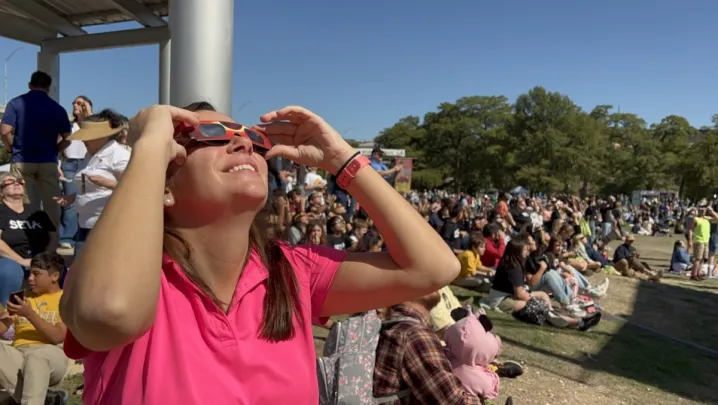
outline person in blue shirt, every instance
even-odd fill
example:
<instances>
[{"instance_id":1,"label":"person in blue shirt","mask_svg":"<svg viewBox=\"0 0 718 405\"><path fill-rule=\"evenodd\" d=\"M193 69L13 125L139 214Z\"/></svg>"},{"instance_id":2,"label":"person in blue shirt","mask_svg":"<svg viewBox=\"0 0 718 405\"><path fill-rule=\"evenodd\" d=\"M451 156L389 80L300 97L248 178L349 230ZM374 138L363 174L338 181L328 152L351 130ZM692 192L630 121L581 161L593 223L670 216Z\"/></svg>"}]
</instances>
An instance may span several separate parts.
<instances>
[{"instance_id":1,"label":"person in blue shirt","mask_svg":"<svg viewBox=\"0 0 718 405\"><path fill-rule=\"evenodd\" d=\"M383 161L383 157L384 153L380 148L376 147L371 151L370 163L371 167L381 175L387 182L391 182L392 179L395 174L402 170L402 167L398 165L391 169L389 169Z\"/></svg>"},{"instance_id":2,"label":"person in blue shirt","mask_svg":"<svg viewBox=\"0 0 718 405\"><path fill-rule=\"evenodd\" d=\"M692 270L692 262L691 258L686 249L685 244L681 239L675 242L671 260L671 272L677 274L684 274L687 272Z\"/></svg>"},{"instance_id":3,"label":"person in blue shirt","mask_svg":"<svg viewBox=\"0 0 718 405\"><path fill-rule=\"evenodd\" d=\"M45 72L38 71L32 74L29 84L29 92L12 99L8 104L0 125L0 136L5 147L11 151L11 172L16 176L25 180L27 192L31 203L37 205L41 202L43 210L47 213L56 229L59 229L60 215L60 207L53 200L61 195L58 161L58 153L69 145L69 141L64 140L71 134L72 128L68 113L64 108L48 95L53 79Z\"/></svg>"}]
</instances>

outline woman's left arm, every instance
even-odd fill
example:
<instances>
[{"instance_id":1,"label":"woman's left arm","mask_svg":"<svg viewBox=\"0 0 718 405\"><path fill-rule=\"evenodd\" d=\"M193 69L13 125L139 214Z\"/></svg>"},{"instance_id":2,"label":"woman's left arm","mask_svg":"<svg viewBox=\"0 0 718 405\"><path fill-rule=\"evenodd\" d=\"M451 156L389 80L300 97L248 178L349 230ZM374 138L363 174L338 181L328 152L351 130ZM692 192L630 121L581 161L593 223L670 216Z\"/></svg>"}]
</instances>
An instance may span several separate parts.
<instances>
[{"instance_id":1,"label":"woman's left arm","mask_svg":"<svg viewBox=\"0 0 718 405\"><path fill-rule=\"evenodd\" d=\"M370 166L365 166L359 170L347 187L347 191L362 207L374 222L390 253L351 253L339 264L321 310L321 316L359 312L384 307L418 298L435 291L448 284L457 277L460 269L459 261L448 246L401 195ZM287 107L266 114L260 118L265 123L263 130L275 144L266 157L282 156L304 165L319 167L335 175L349 159L355 156L355 150L328 124L320 116L300 107Z\"/></svg>"},{"instance_id":2,"label":"woman's left arm","mask_svg":"<svg viewBox=\"0 0 718 405\"><path fill-rule=\"evenodd\" d=\"M339 266L323 306L322 316L357 312L388 306L413 299L431 293L448 284L458 276L460 265L456 257L444 241L404 198L369 165L359 170L347 190L366 211L373 220L390 253L350 253ZM350 148L345 154L347 160L355 153Z\"/></svg>"}]
</instances>

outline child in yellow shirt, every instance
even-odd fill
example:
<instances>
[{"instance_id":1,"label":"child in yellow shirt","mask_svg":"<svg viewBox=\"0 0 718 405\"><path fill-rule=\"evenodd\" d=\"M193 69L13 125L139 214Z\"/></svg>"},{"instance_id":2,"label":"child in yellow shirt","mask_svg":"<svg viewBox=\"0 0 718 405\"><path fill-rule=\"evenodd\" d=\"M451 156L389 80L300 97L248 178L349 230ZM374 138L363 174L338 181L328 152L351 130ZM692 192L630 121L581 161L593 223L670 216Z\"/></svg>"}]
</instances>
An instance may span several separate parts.
<instances>
[{"instance_id":1,"label":"child in yellow shirt","mask_svg":"<svg viewBox=\"0 0 718 405\"><path fill-rule=\"evenodd\" d=\"M483 266L480 260L480 256L484 254L486 246L486 242L481 234L476 232L471 234L469 242L469 248L458 255L461 266L460 274L452 284L468 288L478 288L486 285L490 285L490 280L493 276L495 270Z\"/></svg>"},{"instance_id":2,"label":"child in yellow shirt","mask_svg":"<svg viewBox=\"0 0 718 405\"><path fill-rule=\"evenodd\" d=\"M14 294L7 303L7 310L0 315L0 334L4 333L14 324L15 336L12 346L0 344L0 388L15 395L16 402L29 403L43 403L48 395L48 387L59 383L66 372L68 361L59 345L65 340L66 328L59 315L59 305L62 292L59 286L59 279L64 266L64 260L56 252L46 252L32 257L29 281L31 291L23 299ZM22 392L16 392L19 376L24 380ZM31 358L35 360L25 361Z\"/></svg>"}]
</instances>

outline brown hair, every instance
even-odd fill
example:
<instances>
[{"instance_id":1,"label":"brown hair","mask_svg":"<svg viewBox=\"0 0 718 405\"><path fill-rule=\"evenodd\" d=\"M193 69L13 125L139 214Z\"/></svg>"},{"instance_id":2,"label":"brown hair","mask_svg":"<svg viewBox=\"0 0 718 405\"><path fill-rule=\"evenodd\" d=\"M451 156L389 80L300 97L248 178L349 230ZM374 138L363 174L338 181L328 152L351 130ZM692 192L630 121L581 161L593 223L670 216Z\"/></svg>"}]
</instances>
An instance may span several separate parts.
<instances>
[{"instance_id":1,"label":"brown hair","mask_svg":"<svg viewBox=\"0 0 718 405\"><path fill-rule=\"evenodd\" d=\"M266 224L262 223L261 216L256 217L250 228L249 239L249 248L257 253L262 263L268 270L268 278L265 282L266 288L266 293L263 304L263 312L262 321L259 333L260 338L273 342L288 340L294 337L295 333L293 319L295 312L301 325L304 321L299 302L300 292L295 272L281 248L281 242L268 239L266 234L262 230ZM180 266L187 276L191 280L216 303L221 306L222 303L192 266L192 248L187 241L183 239L177 231L165 226L164 239L164 251ZM192 111L216 111L210 103L198 102L183 108Z\"/></svg>"},{"instance_id":2,"label":"brown hair","mask_svg":"<svg viewBox=\"0 0 718 405\"><path fill-rule=\"evenodd\" d=\"M486 242L483 236L483 235L478 232L472 232L470 236L469 243L469 244L470 249L475 249L486 245Z\"/></svg>"}]
</instances>

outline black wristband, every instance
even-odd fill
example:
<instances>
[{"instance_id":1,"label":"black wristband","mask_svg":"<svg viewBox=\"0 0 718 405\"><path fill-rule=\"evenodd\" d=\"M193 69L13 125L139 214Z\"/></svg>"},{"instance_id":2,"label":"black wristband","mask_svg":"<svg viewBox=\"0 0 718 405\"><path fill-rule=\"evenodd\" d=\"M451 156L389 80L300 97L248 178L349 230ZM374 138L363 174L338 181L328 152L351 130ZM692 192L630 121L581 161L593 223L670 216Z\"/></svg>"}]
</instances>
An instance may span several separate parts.
<instances>
[{"instance_id":1,"label":"black wristband","mask_svg":"<svg viewBox=\"0 0 718 405\"><path fill-rule=\"evenodd\" d=\"M349 164L349 163L362 153L359 151L357 151L344 163L338 171L337 170L336 176L339 176L342 172Z\"/></svg>"}]
</instances>

